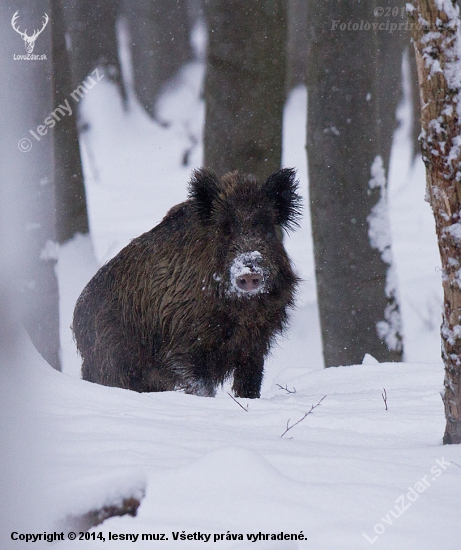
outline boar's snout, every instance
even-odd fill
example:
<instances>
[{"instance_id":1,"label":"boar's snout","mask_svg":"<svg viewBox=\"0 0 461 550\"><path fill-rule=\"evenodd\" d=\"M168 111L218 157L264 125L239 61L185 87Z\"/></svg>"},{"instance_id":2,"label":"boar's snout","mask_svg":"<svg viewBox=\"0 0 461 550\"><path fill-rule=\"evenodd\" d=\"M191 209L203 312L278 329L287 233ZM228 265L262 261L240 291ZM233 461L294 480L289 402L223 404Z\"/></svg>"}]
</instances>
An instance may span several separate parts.
<instances>
[{"instance_id":1,"label":"boar's snout","mask_svg":"<svg viewBox=\"0 0 461 550\"><path fill-rule=\"evenodd\" d=\"M231 283L230 293L242 296L250 296L261 292L265 292L267 274L267 270L264 266L262 256L258 251L253 251L240 254L234 258L230 268L230 285Z\"/></svg>"},{"instance_id":2,"label":"boar's snout","mask_svg":"<svg viewBox=\"0 0 461 550\"><path fill-rule=\"evenodd\" d=\"M236 277L235 284L241 291L246 292L253 292L259 289L263 281L262 275L255 273L247 273L249 274L244 274Z\"/></svg>"}]
</instances>

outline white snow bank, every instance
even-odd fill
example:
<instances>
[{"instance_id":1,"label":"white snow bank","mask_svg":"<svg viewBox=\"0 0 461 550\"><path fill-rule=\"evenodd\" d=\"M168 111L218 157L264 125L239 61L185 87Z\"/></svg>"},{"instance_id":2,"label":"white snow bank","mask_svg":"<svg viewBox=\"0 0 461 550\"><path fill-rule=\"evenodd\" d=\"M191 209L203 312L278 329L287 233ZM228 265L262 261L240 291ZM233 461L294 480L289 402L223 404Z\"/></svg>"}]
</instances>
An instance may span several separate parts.
<instances>
[{"instance_id":1,"label":"white snow bank","mask_svg":"<svg viewBox=\"0 0 461 550\"><path fill-rule=\"evenodd\" d=\"M458 501L461 482L461 462L459 446L441 446L444 423L443 408L439 393L443 379L442 365L377 364L304 371L290 367L266 383L269 388L260 400L239 399L247 413L223 392L216 398L193 397L179 392L143 394L91 384L51 370L30 346L29 361L16 377L32 381L21 396L22 402L34 403L34 416L40 429L32 443L40 447L41 460L34 473L40 478L43 511L40 531L69 514L89 510L134 491L142 492L147 472L147 491L136 517L111 518L93 530L102 533L106 540L56 542L55 549L126 548L127 541L108 539L109 533L164 533L168 538L161 546L196 548L208 543L191 540L173 540L172 533L243 534L245 543L226 539L215 542L225 548L250 544L246 534L303 532L307 541L257 542L260 548L302 548L318 550L336 548L369 548L365 535L376 537L375 525L385 525L376 548L432 550L438 547L453 550L458 547L453 530L459 514ZM402 515L389 524L382 521L402 494L406 495L425 475L429 485ZM298 421L324 394L328 397L310 414L282 438L285 427ZM140 540L135 547L151 549L153 542ZM388 411L380 395L385 387L387 393ZM430 472L441 461L438 475Z\"/></svg>"}]
</instances>

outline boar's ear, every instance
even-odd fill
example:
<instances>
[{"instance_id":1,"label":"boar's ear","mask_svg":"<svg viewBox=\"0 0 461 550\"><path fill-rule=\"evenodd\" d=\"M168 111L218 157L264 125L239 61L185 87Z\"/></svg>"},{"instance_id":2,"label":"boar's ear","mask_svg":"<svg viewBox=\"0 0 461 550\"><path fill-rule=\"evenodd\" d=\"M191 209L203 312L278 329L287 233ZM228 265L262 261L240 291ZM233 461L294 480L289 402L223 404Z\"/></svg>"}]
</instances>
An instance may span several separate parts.
<instances>
[{"instance_id":1,"label":"boar's ear","mask_svg":"<svg viewBox=\"0 0 461 550\"><path fill-rule=\"evenodd\" d=\"M188 197L193 200L194 208L204 223L210 222L212 213L216 202L219 201L220 183L216 174L206 169L198 169L193 172L191 180L189 184L189 190Z\"/></svg>"},{"instance_id":2,"label":"boar's ear","mask_svg":"<svg viewBox=\"0 0 461 550\"><path fill-rule=\"evenodd\" d=\"M295 169L284 168L271 175L262 186L261 190L269 199L273 204L277 213L277 224L287 230L293 230L299 226L298 220L301 214L301 197L297 194L298 186L298 181L296 181L296 173Z\"/></svg>"}]
</instances>

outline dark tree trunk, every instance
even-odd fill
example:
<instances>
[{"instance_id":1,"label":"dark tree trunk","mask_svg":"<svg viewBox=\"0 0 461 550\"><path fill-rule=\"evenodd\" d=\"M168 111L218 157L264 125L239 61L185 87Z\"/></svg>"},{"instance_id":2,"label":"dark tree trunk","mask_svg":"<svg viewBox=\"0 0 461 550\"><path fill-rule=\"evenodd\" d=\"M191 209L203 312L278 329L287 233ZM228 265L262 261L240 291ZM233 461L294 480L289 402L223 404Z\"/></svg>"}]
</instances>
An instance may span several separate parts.
<instances>
[{"instance_id":1,"label":"dark tree trunk","mask_svg":"<svg viewBox=\"0 0 461 550\"><path fill-rule=\"evenodd\" d=\"M423 158L426 166L427 193L434 215L442 266L444 298L443 320L441 329L442 343L442 355L445 366L445 375L443 399L446 419L446 426L443 442L447 444L461 443L461 222L460 218L461 206L461 122L460 111L461 85L459 79L461 72L461 49L459 9L454 1L446 0L441 10L437 8L442 4L433 0L413 0L409 13L413 28L413 34L420 90L423 135L421 142Z\"/></svg>"},{"instance_id":2,"label":"dark tree trunk","mask_svg":"<svg viewBox=\"0 0 461 550\"><path fill-rule=\"evenodd\" d=\"M120 0L70 0L62 3L62 8L70 41L70 55L72 70L72 85L74 89L97 67L101 68L107 77L111 79L119 88L122 98L125 99L125 92L122 79L121 67L118 55L116 25L117 16Z\"/></svg>"},{"instance_id":3,"label":"dark tree trunk","mask_svg":"<svg viewBox=\"0 0 461 550\"><path fill-rule=\"evenodd\" d=\"M250 3L246 0L207 0L206 7L209 36L207 71L205 85L206 117L204 139L205 165L221 175L229 171L238 170L253 175L261 182L281 167L282 121L285 87L287 27L286 20L286 0L254 0Z\"/></svg>"},{"instance_id":4,"label":"dark tree trunk","mask_svg":"<svg viewBox=\"0 0 461 550\"><path fill-rule=\"evenodd\" d=\"M304 84L306 80L307 64L307 18L308 2L305 0L288 0L287 23L288 34L287 41L287 68L286 89L289 91L300 84Z\"/></svg>"},{"instance_id":5,"label":"dark tree trunk","mask_svg":"<svg viewBox=\"0 0 461 550\"><path fill-rule=\"evenodd\" d=\"M412 112L412 129L411 133L412 145L412 151L413 157L418 157L421 153L421 147L419 141L419 136L421 132L421 115L419 93L419 88L414 49L410 44L409 52L410 62L410 78L411 90Z\"/></svg>"},{"instance_id":6,"label":"dark tree trunk","mask_svg":"<svg viewBox=\"0 0 461 550\"><path fill-rule=\"evenodd\" d=\"M396 2L365 2L324 0L309 3L308 110L308 130L307 141L311 208L319 308L325 365L334 366L360 363L367 352L380 361L399 361L402 357L402 341L400 317L393 271L387 203L386 177L395 122L395 113L401 90L402 37L394 32L353 29L348 23L375 22L387 24L373 13L376 7L394 7ZM406 23L403 15L393 21Z\"/></svg>"},{"instance_id":7,"label":"dark tree trunk","mask_svg":"<svg viewBox=\"0 0 461 550\"><path fill-rule=\"evenodd\" d=\"M23 253L17 264L18 268L16 280L18 288L18 300L21 304L23 321L33 343L44 358L56 369L60 370L59 347L59 329L58 288L55 270L56 250L53 136L45 121L53 109L53 98L50 84L52 75L51 19L36 40L33 55L46 55L46 59L29 61L23 60L13 60L13 56L26 54L24 43L19 35L13 32L9 24L14 11L18 11L18 23L21 30L28 29L31 36L33 30L41 28L45 13L51 16L50 1L38 0L33 3L23 0L11 3L11 17L5 22L9 27L1 31L10 37L2 54L6 72L8 76L3 97L9 107L5 117L9 124L5 131L9 137L5 152L6 158L2 159L2 176L5 180L3 190L15 201L19 192L25 217L17 228L19 240L24 239ZM6 243L11 249L13 243Z\"/></svg>"},{"instance_id":8,"label":"dark tree trunk","mask_svg":"<svg viewBox=\"0 0 461 550\"><path fill-rule=\"evenodd\" d=\"M135 2L125 0L123 7L123 14L128 18L131 47L135 92L142 105L153 118L157 120L156 107L156 102L164 86L174 78L182 66L193 58L190 42L190 23L186 0L139 0Z\"/></svg>"},{"instance_id":9,"label":"dark tree trunk","mask_svg":"<svg viewBox=\"0 0 461 550\"><path fill-rule=\"evenodd\" d=\"M59 108L67 99L72 109L72 115L64 114L56 125L53 132L54 145L56 209L56 230L58 243L63 243L71 239L77 233L85 234L89 232L89 228L83 174L77 128L77 106L70 95L73 90L69 57L66 47L65 30L62 8L62 0L51 0L52 44L53 72L53 109Z\"/></svg>"}]
</instances>

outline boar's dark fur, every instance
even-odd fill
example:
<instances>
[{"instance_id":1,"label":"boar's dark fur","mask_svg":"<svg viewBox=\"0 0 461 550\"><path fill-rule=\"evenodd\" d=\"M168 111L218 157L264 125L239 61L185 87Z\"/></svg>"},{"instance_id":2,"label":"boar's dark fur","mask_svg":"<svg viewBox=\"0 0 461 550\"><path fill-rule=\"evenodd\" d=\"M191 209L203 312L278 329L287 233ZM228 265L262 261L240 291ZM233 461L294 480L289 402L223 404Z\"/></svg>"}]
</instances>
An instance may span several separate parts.
<instances>
[{"instance_id":1,"label":"boar's dark fur","mask_svg":"<svg viewBox=\"0 0 461 550\"><path fill-rule=\"evenodd\" d=\"M144 392L183 390L187 393L205 396L215 396L216 387L233 375L233 391L237 397L259 398L265 358L277 333L282 332L287 322L287 310L292 307L298 280L276 231L277 226L294 230L301 210L294 169L283 169L274 174L261 186L251 178L234 172L220 178L203 168L194 172L189 188L189 199L171 209L159 225L135 239L97 272L79 297L74 312L73 329L78 349L83 359L82 376L87 381Z\"/></svg>"}]
</instances>

